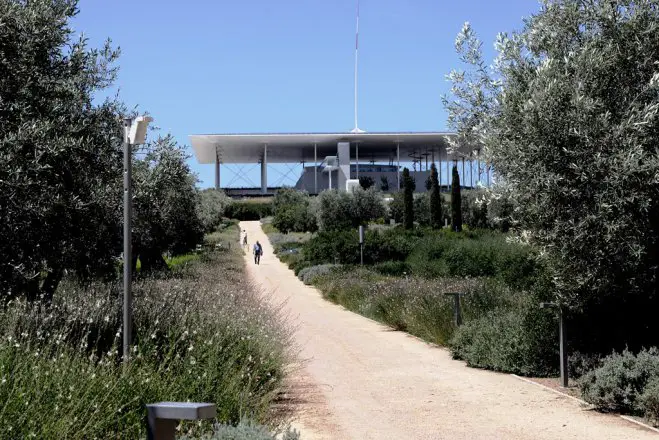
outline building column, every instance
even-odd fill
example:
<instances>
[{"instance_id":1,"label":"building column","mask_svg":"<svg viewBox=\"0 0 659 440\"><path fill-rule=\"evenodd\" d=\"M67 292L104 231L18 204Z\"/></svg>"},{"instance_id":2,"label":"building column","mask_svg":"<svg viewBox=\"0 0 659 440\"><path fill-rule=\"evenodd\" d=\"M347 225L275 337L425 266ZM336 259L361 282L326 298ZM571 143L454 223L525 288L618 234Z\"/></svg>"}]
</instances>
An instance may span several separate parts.
<instances>
[{"instance_id":1,"label":"building column","mask_svg":"<svg viewBox=\"0 0 659 440\"><path fill-rule=\"evenodd\" d=\"M400 147L398 142L397 144L397 184L398 190L399 192L401 187L400 168Z\"/></svg>"},{"instance_id":2,"label":"building column","mask_svg":"<svg viewBox=\"0 0 659 440\"><path fill-rule=\"evenodd\" d=\"M356 146L356 178L359 179L359 144L357 141Z\"/></svg>"},{"instance_id":3,"label":"building column","mask_svg":"<svg viewBox=\"0 0 659 440\"><path fill-rule=\"evenodd\" d=\"M261 190L262 194L267 194L267 144L265 144L264 147L262 159L261 164Z\"/></svg>"},{"instance_id":4,"label":"building column","mask_svg":"<svg viewBox=\"0 0 659 440\"><path fill-rule=\"evenodd\" d=\"M220 189L220 161L219 154L216 147L215 169L215 189L218 190Z\"/></svg>"},{"instance_id":5,"label":"building column","mask_svg":"<svg viewBox=\"0 0 659 440\"><path fill-rule=\"evenodd\" d=\"M337 183L337 189L340 191L346 191L346 186L347 180L350 179L350 142L338 142L337 149L338 162Z\"/></svg>"},{"instance_id":6,"label":"building column","mask_svg":"<svg viewBox=\"0 0 659 440\"><path fill-rule=\"evenodd\" d=\"M314 193L318 195L317 175L318 164L317 159L317 145L318 144L314 143Z\"/></svg>"},{"instance_id":7,"label":"building column","mask_svg":"<svg viewBox=\"0 0 659 440\"><path fill-rule=\"evenodd\" d=\"M465 159L466 158L462 157L462 171L461 182L461 186L464 187L466 186L466 182L465 167Z\"/></svg>"}]
</instances>

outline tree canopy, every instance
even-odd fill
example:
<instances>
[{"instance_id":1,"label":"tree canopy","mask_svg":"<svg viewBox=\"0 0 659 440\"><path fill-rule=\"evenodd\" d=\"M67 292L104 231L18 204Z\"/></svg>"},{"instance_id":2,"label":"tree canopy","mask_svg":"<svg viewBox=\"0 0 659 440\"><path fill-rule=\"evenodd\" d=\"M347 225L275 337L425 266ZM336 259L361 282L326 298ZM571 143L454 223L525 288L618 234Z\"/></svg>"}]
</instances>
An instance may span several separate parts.
<instances>
[{"instance_id":1,"label":"tree canopy","mask_svg":"<svg viewBox=\"0 0 659 440\"><path fill-rule=\"evenodd\" d=\"M450 123L460 134L460 139L480 142L498 177L516 206L510 218L530 241L540 246L551 264L558 293L564 302L577 306L593 294L644 292L655 295L659 262L659 160L657 149L659 137L659 3L655 0L596 0L589 2L574 0L546 0L539 12L528 19L520 31L500 35L497 40L498 56L491 69L484 64L479 42L469 25L465 25L456 42L456 47L467 66L466 70L451 72L452 94L444 100L450 115Z\"/></svg>"}]
</instances>

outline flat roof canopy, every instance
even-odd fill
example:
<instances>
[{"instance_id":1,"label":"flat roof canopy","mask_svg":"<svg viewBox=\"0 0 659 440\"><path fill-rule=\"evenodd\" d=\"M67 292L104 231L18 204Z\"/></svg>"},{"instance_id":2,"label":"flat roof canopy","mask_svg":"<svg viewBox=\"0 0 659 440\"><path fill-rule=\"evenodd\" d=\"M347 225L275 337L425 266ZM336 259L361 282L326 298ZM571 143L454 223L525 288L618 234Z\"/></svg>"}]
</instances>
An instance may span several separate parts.
<instances>
[{"instance_id":1,"label":"flat roof canopy","mask_svg":"<svg viewBox=\"0 0 659 440\"><path fill-rule=\"evenodd\" d=\"M352 147L359 144L359 159L365 162L372 161L382 162L396 160L396 147L400 146L400 162L407 162L424 159L427 152L429 160L434 151L435 160L446 159L447 138L454 137L455 133L437 132L371 132L367 133L323 133L251 134L215 134L189 135L198 162L202 164L216 163L216 156L220 163L257 163L261 160L265 146L267 145L267 163L314 163L314 145L317 150L317 159L319 163L327 156L336 156L338 142L350 142ZM462 153L469 154L468 149ZM351 152L351 158L356 156Z\"/></svg>"}]
</instances>

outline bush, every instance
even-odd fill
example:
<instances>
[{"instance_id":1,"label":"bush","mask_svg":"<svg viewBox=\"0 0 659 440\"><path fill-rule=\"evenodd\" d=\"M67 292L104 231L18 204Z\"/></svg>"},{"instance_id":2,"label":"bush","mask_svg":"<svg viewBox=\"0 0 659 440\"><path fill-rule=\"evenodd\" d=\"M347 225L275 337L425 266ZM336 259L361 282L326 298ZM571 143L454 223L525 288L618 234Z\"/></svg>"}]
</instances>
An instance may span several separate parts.
<instances>
[{"instance_id":1,"label":"bush","mask_svg":"<svg viewBox=\"0 0 659 440\"><path fill-rule=\"evenodd\" d=\"M242 221L255 221L272 215L272 206L271 202L233 201L226 210L225 215L230 218Z\"/></svg>"},{"instance_id":2,"label":"bush","mask_svg":"<svg viewBox=\"0 0 659 440\"><path fill-rule=\"evenodd\" d=\"M206 234L214 231L220 226L225 215L225 213L232 202L231 198L226 195L224 191L212 189L207 189L200 191L200 200L198 206L199 215Z\"/></svg>"},{"instance_id":3,"label":"bush","mask_svg":"<svg viewBox=\"0 0 659 440\"><path fill-rule=\"evenodd\" d=\"M315 279L320 276L324 276L329 274L333 272L336 268L341 266L333 264L323 264L321 265L311 266L301 269L297 275L299 279L303 281L307 285L313 284Z\"/></svg>"},{"instance_id":4,"label":"bush","mask_svg":"<svg viewBox=\"0 0 659 440\"><path fill-rule=\"evenodd\" d=\"M181 437L181 440L275 440L278 438L270 432L265 426L256 424L252 422L242 422L236 426L220 424L215 425L212 434L208 434L200 437L189 437L187 436ZM289 428L282 435L281 440L300 440L300 434L296 431Z\"/></svg>"},{"instance_id":5,"label":"bush","mask_svg":"<svg viewBox=\"0 0 659 440\"><path fill-rule=\"evenodd\" d=\"M656 377L649 380L643 392L639 398L639 405L645 417L654 425L659 425L659 377Z\"/></svg>"},{"instance_id":6,"label":"bush","mask_svg":"<svg viewBox=\"0 0 659 440\"><path fill-rule=\"evenodd\" d=\"M278 191L272 202L273 208L273 214L272 225L280 231L284 233L295 232L314 232L317 228L316 220L310 210L310 201L307 193L290 188L284 188Z\"/></svg>"},{"instance_id":7,"label":"bush","mask_svg":"<svg viewBox=\"0 0 659 440\"><path fill-rule=\"evenodd\" d=\"M411 273L411 270L408 264L403 261L386 261L384 262L378 263L373 266L373 270L383 275L394 276L400 277Z\"/></svg>"},{"instance_id":8,"label":"bush","mask_svg":"<svg viewBox=\"0 0 659 440\"><path fill-rule=\"evenodd\" d=\"M318 228L322 231L332 231L356 228L360 225L365 225L372 221L382 218L386 215L386 209L382 195L373 188L366 190L360 188L356 188L349 192L340 192L333 190L324 191L318 196L313 208L316 212Z\"/></svg>"},{"instance_id":9,"label":"bush","mask_svg":"<svg viewBox=\"0 0 659 440\"><path fill-rule=\"evenodd\" d=\"M119 284L94 284L82 286L69 280L63 280L62 290L48 310L26 302L12 302L0 311L0 376L6 381L0 389L4 409L0 415L0 423L12 438L139 438L144 436L144 404L165 400L214 402L217 406L218 420L235 424L245 415L261 423L278 423L271 418L270 405L280 389L288 356L289 334L277 313L261 300L259 295L245 283L242 253L237 248L232 252L201 254L200 259L166 275L138 280L134 285L134 342L129 366L125 370L120 362L122 306ZM237 239L237 228L230 232L233 241ZM81 417L80 408L86 408L88 413Z\"/></svg>"},{"instance_id":10,"label":"bush","mask_svg":"<svg viewBox=\"0 0 659 440\"><path fill-rule=\"evenodd\" d=\"M556 374L558 365L557 346L557 324L554 316L542 310L526 307L514 309L501 308L490 311L485 316L469 321L457 329L449 343L449 347L454 358L465 360L469 366L529 376L547 376Z\"/></svg>"},{"instance_id":11,"label":"bush","mask_svg":"<svg viewBox=\"0 0 659 440\"><path fill-rule=\"evenodd\" d=\"M584 375L580 381L581 394L584 399L601 410L635 414L642 414L644 409L640 398L649 382L659 378L659 351L656 347L648 350L642 350L636 355L626 350L621 353L614 353L603 359L600 367ZM648 395L648 404L652 404L651 390Z\"/></svg>"},{"instance_id":12,"label":"bush","mask_svg":"<svg viewBox=\"0 0 659 440\"><path fill-rule=\"evenodd\" d=\"M467 190L462 192L461 196L462 212L463 222L473 229L478 228L489 228L488 217L488 213L486 197L484 190Z\"/></svg>"}]
</instances>

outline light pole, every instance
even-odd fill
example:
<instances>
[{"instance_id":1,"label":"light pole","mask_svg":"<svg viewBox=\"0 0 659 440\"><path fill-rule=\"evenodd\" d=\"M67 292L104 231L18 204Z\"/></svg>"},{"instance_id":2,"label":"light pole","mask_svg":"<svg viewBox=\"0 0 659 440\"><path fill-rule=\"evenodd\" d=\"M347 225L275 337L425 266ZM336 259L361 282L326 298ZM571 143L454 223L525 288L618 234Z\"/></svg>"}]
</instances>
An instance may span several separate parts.
<instances>
[{"instance_id":1,"label":"light pole","mask_svg":"<svg viewBox=\"0 0 659 440\"><path fill-rule=\"evenodd\" d=\"M124 237L123 268L124 268L123 279L124 294L123 301L123 362L128 363L132 329L132 300L131 293L132 271L132 154L132 145L143 144L145 141L147 127L152 118L147 116L141 116L134 118L124 118L124 177L123 181L124 191L124 229L123 233Z\"/></svg>"},{"instance_id":2,"label":"light pole","mask_svg":"<svg viewBox=\"0 0 659 440\"><path fill-rule=\"evenodd\" d=\"M560 365L561 385L564 387L568 387L568 373L567 350L567 343L564 319L563 309L559 304L551 302L540 302L540 308L550 308L558 310L559 322L559 349Z\"/></svg>"}]
</instances>

